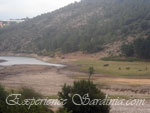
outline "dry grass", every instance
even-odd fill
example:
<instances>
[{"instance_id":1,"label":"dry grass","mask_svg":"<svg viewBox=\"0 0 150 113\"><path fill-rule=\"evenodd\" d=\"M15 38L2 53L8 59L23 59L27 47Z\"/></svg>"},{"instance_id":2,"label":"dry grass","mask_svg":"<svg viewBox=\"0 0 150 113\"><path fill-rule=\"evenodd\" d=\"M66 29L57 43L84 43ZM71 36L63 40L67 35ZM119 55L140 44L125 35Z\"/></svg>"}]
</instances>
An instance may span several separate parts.
<instances>
[{"instance_id":1,"label":"dry grass","mask_svg":"<svg viewBox=\"0 0 150 113\"><path fill-rule=\"evenodd\" d=\"M83 71L88 72L88 68L91 66L93 66L96 71L96 73L103 74L107 74L115 76L131 78L150 78L150 62L123 62L113 61L109 61L93 60L81 60L73 62L75 64L79 64L81 65L80 69ZM103 66L105 65L107 64L107 66Z\"/></svg>"}]
</instances>

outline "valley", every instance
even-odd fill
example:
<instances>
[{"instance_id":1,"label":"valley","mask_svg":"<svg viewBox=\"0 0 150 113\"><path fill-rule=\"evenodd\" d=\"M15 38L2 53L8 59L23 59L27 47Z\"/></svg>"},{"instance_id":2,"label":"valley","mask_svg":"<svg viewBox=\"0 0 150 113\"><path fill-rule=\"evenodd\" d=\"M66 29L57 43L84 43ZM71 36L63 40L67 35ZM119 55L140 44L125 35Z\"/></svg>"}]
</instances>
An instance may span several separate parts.
<instances>
[{"instance_id":1,"label":"valley","mask_svg":"<svg viewBox=\"0 0 150 113\"><path fill-rule=\"evenodd\" d=\"M19 5L19 9L13 9L21 12L16 14L17 18L21 17L24 19L9 19L0 21L0 113L150 113L150 0L85 0L75 1L67 5L51 12L45 12L46 10L43 4L44 2L50 9L49 5L54 2L49 0L40 2L34 1L33 6L26 0L26 5L30 4L33 9L37 9L43 7L43 14L37 15L32 15L32 10L29 13L33 16L24 18L20 15L25 15L28 8L22 9L21 5L25 3L21 2L14 2ZM30 110L25 106L16 105L12 106L6 104L5 100L9 94L13 94L18 93L22 94L21 101L29 98L68 99L68 103L63 106L57 106L35 105ZM92 104L96 103L96 99L104 99L108 95L109 99L125 100L126 101L130 100L132 101L131 105L106 105L98 106L96 105L78 106L74 104L71 98L76 94L85 95L91 99L94 100ZM137 99L142 99L145 101L144 105L135 105ZM8 15L1 11L3 19L6 15L13 18L14 14ZM4 6L0 9L6 10L7 2L4 2ZM38 8L34 6L39 3ZM79 102L78 97L75 101Z\"/></svg>"}]
</instances>

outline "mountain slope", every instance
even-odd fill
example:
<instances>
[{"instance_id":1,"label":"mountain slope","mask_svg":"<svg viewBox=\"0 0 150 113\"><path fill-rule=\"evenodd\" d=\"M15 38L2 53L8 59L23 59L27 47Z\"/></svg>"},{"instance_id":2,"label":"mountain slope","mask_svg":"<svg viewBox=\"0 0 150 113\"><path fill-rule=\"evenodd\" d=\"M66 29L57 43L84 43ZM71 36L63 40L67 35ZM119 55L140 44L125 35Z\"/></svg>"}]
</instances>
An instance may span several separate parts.
<instances>
[{"instance_id":1,"label":"mountain slope","mask_svg":"<svg viewBox=\"0 0 150 113\"><path fill-rule=\"evenodd\" d=\"M41 15L17 25L10 26L0 30L0 51L24 52L32 52L42 54L50 54L51 52L60 51L67 53L77 51L79 50L91 53L101 51L105 45L113 42L117 40L126 40L128 36L134 36L132 37L150 35L150 1L148 0L90 0L82 0L78 3L71 4L65 7L55 11L54 12Z\"/></svg>"}]
</instances>

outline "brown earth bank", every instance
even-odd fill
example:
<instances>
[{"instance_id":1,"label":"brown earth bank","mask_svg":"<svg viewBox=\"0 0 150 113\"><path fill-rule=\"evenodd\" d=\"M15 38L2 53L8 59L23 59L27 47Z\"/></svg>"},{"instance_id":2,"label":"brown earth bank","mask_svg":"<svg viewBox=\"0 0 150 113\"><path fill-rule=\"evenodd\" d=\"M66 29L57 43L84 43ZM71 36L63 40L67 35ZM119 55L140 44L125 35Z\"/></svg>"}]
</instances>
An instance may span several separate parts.
<instances>
[{"instance_id":1,"label":"brown earth bank","mask_svg":"<svg viewBox=\"0 0 150 113\"><path fill-rule=\"evenodd\" d=\"M69 53L68 54L56 53L55 57L43 56L42 56L35 54L18 53L6 52L8 53L2 52L1 51L0 56L20 56L29 57L33 57L39 59L43 61L54 63L66 63L72 61L74 61L82 59L99 59L103 57L108 56L105 52L100 52L93 54L84 53L80 51L77 52Z\"/></svg>"},{"instance_id":2,"label":"brown earth bank","mask_svg":"<svg viewBox=\"0 0 150 113\"><path fill-rule=\"evenodd\" d=\"M0 52L0 56L27 56L34 57L41 60L53 63L64 63L68 62L73 61L84 59L97 59L97 60L101 58L110 56L114 55L112 56L116 56L120 55L120 49L119 49L122 44L122 41L118 41L111 43L104 46L104 50L96 53L90 54L91 53L87 53L80 51L75 52L66 54L60 53L61 52L55 53L55 56L54 57L44 56L40 56L36 54L21 53L5 52Z\"/></svg>"},{"instance_id":3,"label":"brown earth bank","mask_svg":"<svg viewBox=\"0 0 150 113\"><path fill-rule=\"evenodd\" d=\"M64 67L66 68L61 68L46 66L26 65L13 65L15 66L4 67L4 68L0 70L0 83L5 86L6 89L16 89L16 90L22 87L27 87L32 88L38 92L46 96L50 96L57 95L58 92L61 91L61 88L64 83L71 85L75 79L74 79L73 75L88 75L85 73L76 71L74 66ZM106 93L106 94L113 95L116 97L118 96L122 96L122 98L127 98L132 97L130 98L139 97L146 97L150 95L149 91L150 85L146 84L139 87L134 87L126 85L121 85L112 83L106 85L102 84L97 86L102 89L102 91ZM150 103L149 99L147 99L144 106L125 106L119 105L115 106L111 106L111 113L149 113L150 107ZM98 75L94 75L92 80L96 83L95 79L100 78L103 80L101 82L106 79L106 82L109 78L109 82L110 81L117 78L115 78L110 76ZM120 79L123 80L123 79L124 78Z\"/></svg>"},{"instance_id":4,"label":"brown earth bank","mask_svg":"<svg viewBox=\"0 0 150 113\"><path fill-rule=\"evenodd\" d=\"M27 87L35 89L37 92L42 93L42 94L47 96L51 95L55 95L61 90L61 86L65 83L70 84L74 81L73 80L68 78L67 76L69 76L66 74L71 72L66 71L63 68L64 71L59 71L62 70L61 68L52 67L48 66L44 66L26 65L13 65L15 66L4 67L4 68L0 70L0 83L6 87L8 89L17 89L23 87Z\"/></svg>"},{"instance_id":5,"label":"brown earth bank","mask_svg":"<svg viewBox=\"0 0 150 113\"><path fill-rule=\"evenodd\" d=\"M74 80L87 79L88 79L88 73L83 73L85 72L78 71L78 67L75 65L70 65L66 67L57 67L34 65L16 65L12 66L4 67L0 70L0 82L7 88L17 88L25 86L29 86L34 88L35 89L39 89L42 91L39 91L45 95L51 95L55 94L55 96L59 90L60 92L61 86L65 83L72 84ZM109 75L94 74L91 80L95 83L96 83L98 88L100 88L105 92L110 95L114 94L118 94L126 96L141 96L145 97L150 95L150 79L134 79L120 78L115 76ZM54 92L51 89L55 89ZM45 90L49 89L48 91Z\"/></svg>"}]
</instances>

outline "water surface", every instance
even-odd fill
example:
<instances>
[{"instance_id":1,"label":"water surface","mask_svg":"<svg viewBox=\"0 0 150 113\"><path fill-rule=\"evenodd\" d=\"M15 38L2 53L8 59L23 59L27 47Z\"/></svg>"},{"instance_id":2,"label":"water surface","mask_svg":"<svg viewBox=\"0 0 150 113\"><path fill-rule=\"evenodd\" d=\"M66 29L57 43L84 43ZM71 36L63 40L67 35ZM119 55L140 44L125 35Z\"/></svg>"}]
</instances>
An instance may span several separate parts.
<instances>
[{"instance_id":1,"label":"water surface","mask_svg":"<svg viewBox=\"0 0 150 113\"><path fill-rule=\"evenodd\" d=\"M35 58L29 57L21 57L7 56L0 56L0 60L5 60L5 62L1 62L0 65L1 66L5 66L20 65L25 65L23 64L32 65L44 65L51 66L60 67L65 66L60 64L55 64L44 62Z\"/></svg>"}]
</instances>

